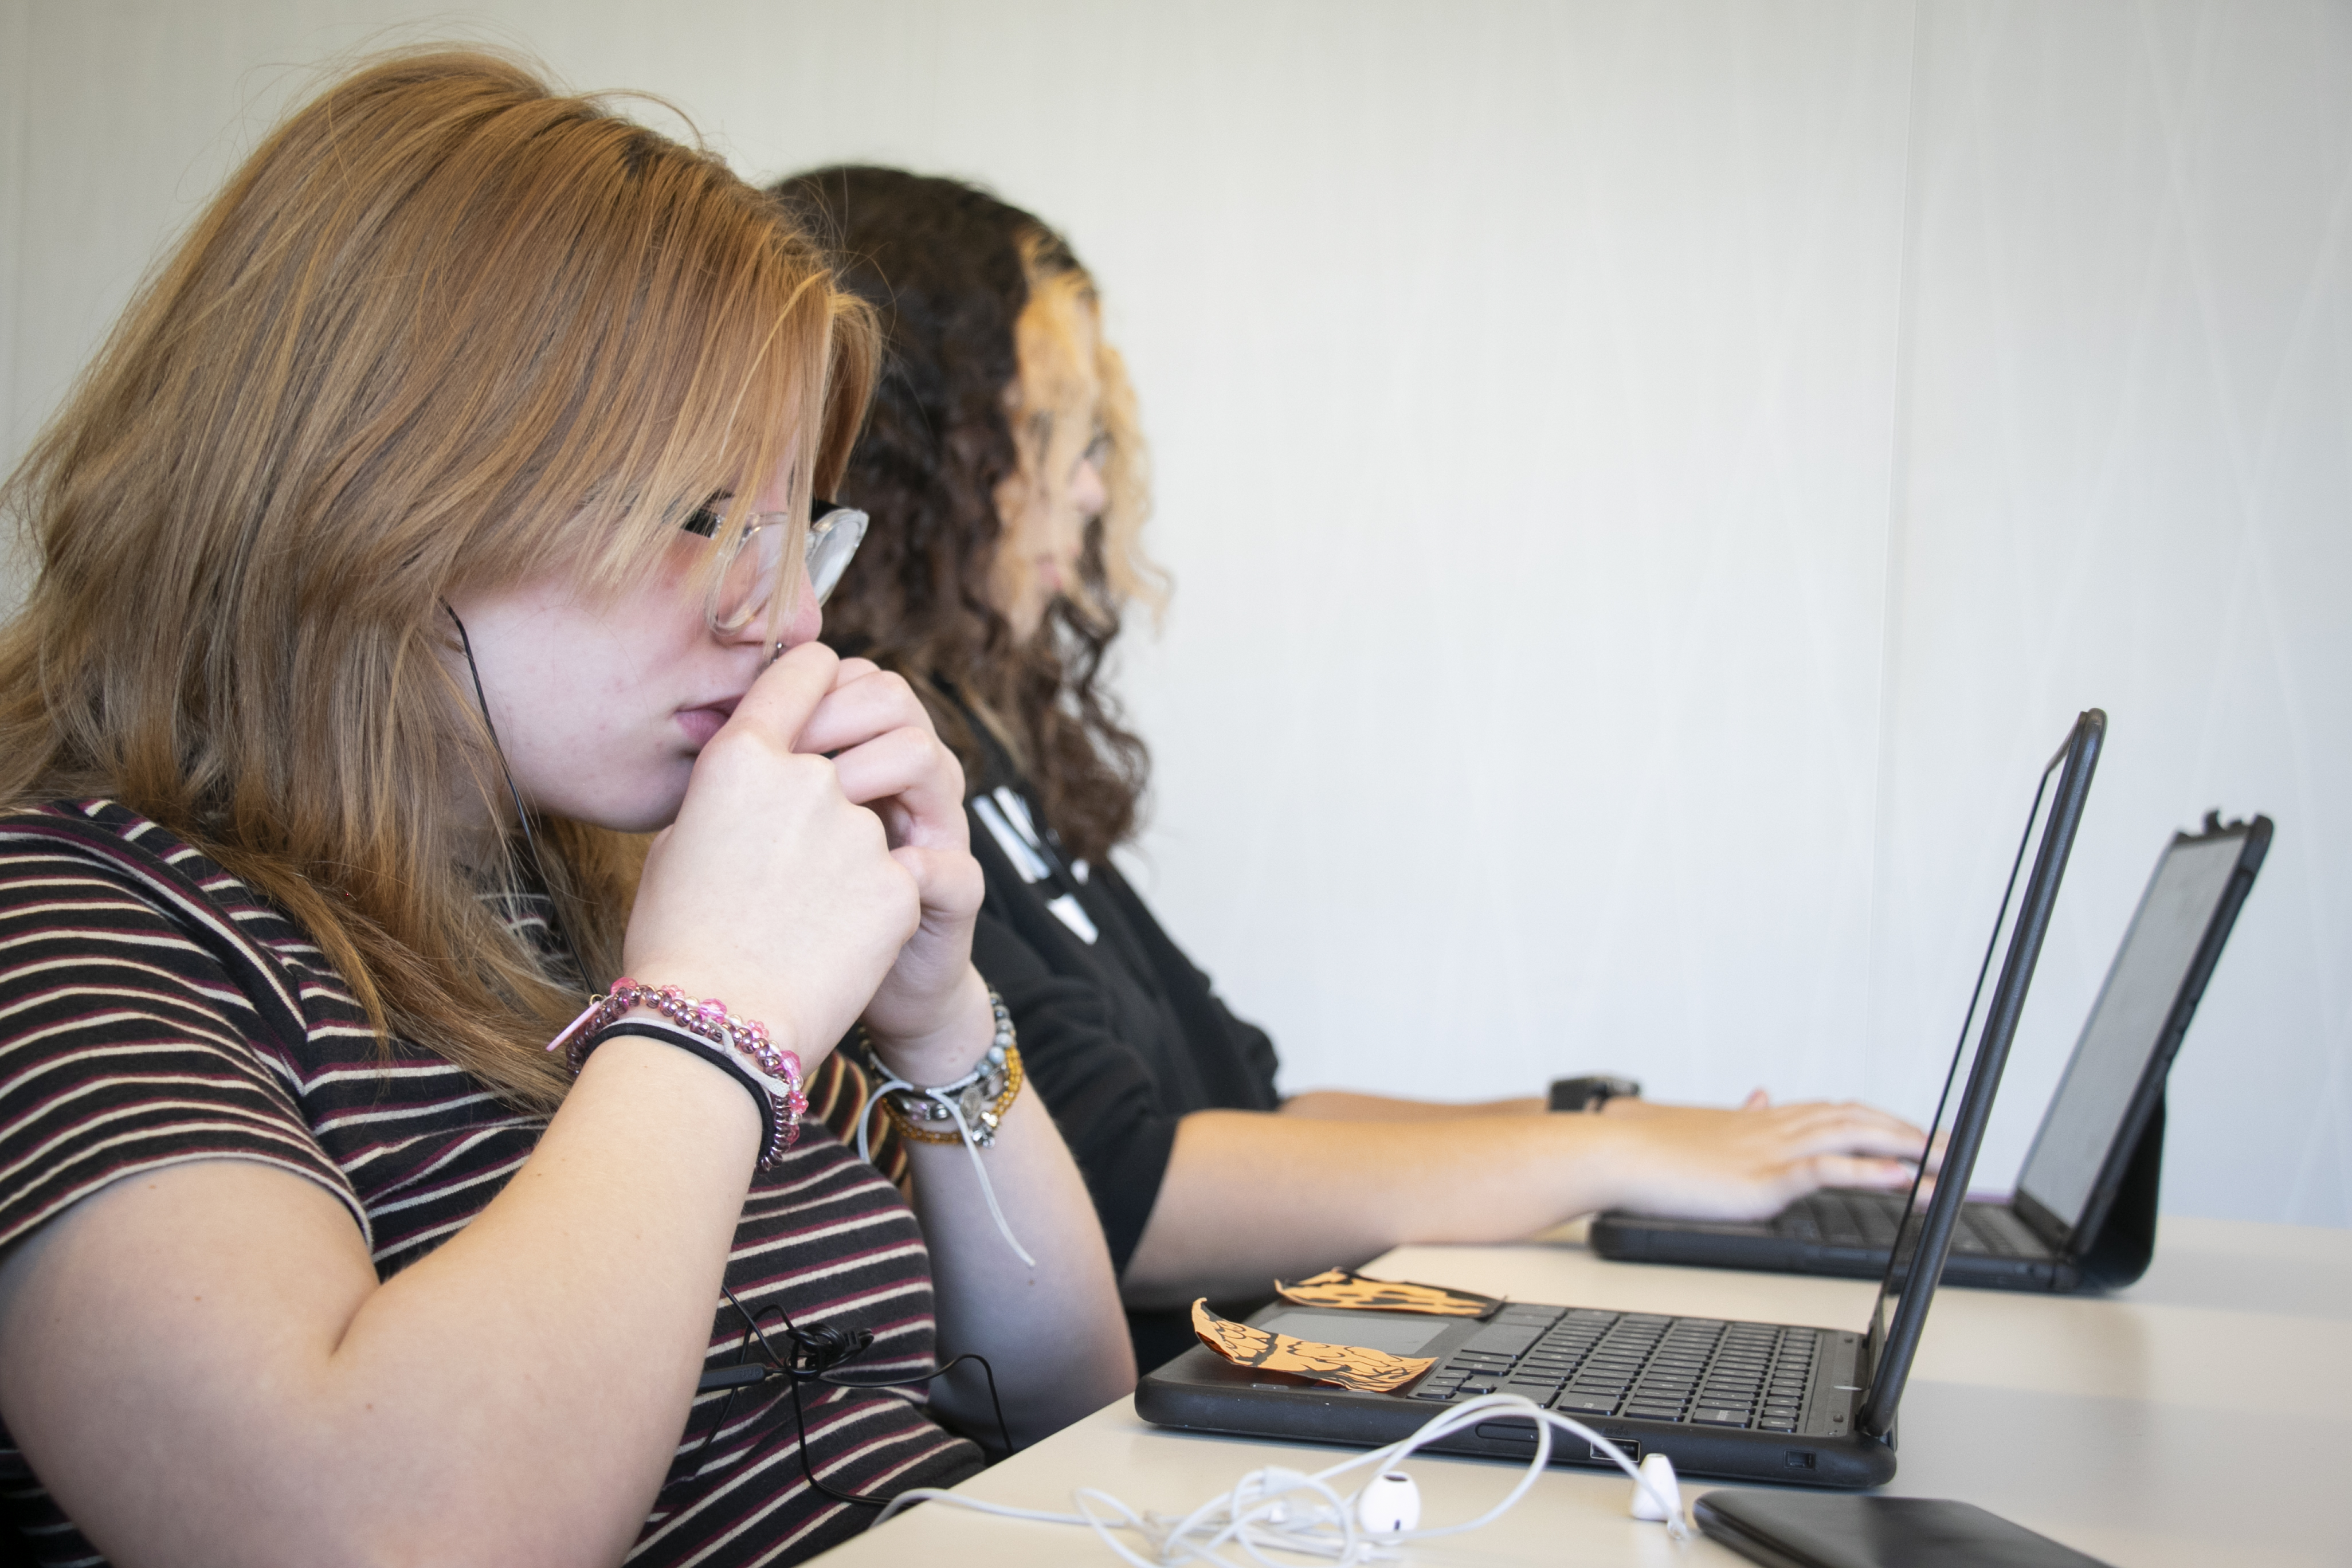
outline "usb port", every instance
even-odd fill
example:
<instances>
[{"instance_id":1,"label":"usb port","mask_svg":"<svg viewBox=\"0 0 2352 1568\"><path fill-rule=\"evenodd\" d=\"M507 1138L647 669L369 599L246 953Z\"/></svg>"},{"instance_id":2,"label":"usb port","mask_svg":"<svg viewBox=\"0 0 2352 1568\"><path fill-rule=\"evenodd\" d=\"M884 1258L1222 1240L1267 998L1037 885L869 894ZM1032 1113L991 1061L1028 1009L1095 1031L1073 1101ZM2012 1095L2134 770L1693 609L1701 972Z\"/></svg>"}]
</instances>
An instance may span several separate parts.
<instances>
[{"instance_id":1,"label":"usb port","mask_svg":"<svg viewBox=\"0 0 2352 1568\"><path fill-rule=\"evenodd\" d=\"M1639 1441L1629 1438L1617 1438L1612 1440L1617 1447L1622 1451L1628 1458L1638 1464L1643 1455L1642 1446ZM1597 1444L1589 1445L1589 1456L1591 1459L1604 1463L1613 1464L1614 1460L1605 1448Z\"/></svg>"}]
</instances>

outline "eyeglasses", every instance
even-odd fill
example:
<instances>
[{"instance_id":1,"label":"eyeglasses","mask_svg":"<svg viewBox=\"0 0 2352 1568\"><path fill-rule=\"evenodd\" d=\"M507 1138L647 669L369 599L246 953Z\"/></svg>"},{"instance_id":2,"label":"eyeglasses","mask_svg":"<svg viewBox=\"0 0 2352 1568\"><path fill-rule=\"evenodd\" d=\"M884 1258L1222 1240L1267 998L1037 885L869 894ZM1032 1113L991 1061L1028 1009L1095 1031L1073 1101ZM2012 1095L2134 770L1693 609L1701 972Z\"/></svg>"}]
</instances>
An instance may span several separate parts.
<instances>
[{"instance_id":1,"label":"eyeglasses","mask_svg":"<svg viewBox=\"0 0 2352 1568\"><path fill-rule=\"evenodd\" d=\"M765 614L778 586L793 522L789 512L726 512L708 505L696 509L681 525L685 531L717 541L722 555L706 597L706 619L711 629L723 636L738 633ZM825 499L814 499L806 531L804 563L818 605L823 605L839 581L867 530L868 514Z\"/></svg>"}]
</instances>

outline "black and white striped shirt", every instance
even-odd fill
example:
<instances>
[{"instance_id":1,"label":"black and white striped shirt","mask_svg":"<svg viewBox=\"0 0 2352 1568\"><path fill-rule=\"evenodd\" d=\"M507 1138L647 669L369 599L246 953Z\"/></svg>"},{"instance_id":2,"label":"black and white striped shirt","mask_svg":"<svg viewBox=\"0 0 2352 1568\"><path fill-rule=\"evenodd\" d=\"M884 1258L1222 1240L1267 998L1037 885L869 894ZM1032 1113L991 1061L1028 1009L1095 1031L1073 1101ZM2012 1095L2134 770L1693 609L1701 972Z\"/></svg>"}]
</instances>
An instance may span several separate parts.
<instances>
[{"instance_id":1,"label":"black and white striped shirt","mask_svg":"<svg viewBox=\"0 0 2352 1568\"><path fill-rule=\"evenodd\" d=\"M182 1163L226 1157L258 1161L319 1184L347 1207L385 1279L465 1226L532 1151L545 1121L512 1110L454 1065L413 1046L382 1053L342 981L290 921L191 847L120 804L56 804L0 816L0 1247L9 1247L108 1184ZM751 1186L726 1273L730 1288L772 1332L779 1305L798 1323L869 1328L876 1342L850 1369L862 1381L908 1375L932 1365L935 1325L927 1251L900 1194L814 1116L793 1151ZM803 1478L789 1396L778 1382L734 1394L698 1396L667 1482L629 1561L640 1564L748 1565L796 1562L858 1531L873 1514L814 1492ZM863 1391L804 1384L810 1466L834 1489L867 1494L956 1482L979 1468L978 1450L929 1419L914 1391ZM45 1564L101 1563L0 1431L0 1500ZM715 1368L741 1355L746 1325L720 1301L707 1358ZM856 1103L848 1067L828 1067L810 1087L817 1110Z\"/></svg>"}]
</instances>

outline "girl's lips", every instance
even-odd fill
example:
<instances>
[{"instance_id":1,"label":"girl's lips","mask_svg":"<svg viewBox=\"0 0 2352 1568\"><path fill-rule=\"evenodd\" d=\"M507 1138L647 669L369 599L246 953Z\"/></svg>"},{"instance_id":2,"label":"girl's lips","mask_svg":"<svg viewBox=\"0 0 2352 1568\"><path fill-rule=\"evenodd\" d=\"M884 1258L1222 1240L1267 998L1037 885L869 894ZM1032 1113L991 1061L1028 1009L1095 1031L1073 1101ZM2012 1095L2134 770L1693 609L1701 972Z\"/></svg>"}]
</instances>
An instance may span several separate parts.
<instances>
[{"instance_id":1,"label":"girl's lips","mask_svg":"<svg viewBox=\"0 0 2352 1568\"><path fill-rule=\"evenodd\" d=\"M731 716L738 700L730 699L722 702L681 710L675 715L697 752L703 748Z\"/></svg>"}]
</instances>

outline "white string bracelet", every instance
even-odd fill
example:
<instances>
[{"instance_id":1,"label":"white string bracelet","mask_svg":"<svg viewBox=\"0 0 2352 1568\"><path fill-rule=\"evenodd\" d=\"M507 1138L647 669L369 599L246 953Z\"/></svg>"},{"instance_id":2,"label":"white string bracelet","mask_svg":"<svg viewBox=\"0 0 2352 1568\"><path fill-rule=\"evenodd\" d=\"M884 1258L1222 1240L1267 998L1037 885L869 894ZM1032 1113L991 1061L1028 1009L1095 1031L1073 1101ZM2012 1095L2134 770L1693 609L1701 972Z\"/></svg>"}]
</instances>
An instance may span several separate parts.
<instances>
[{"instance_id":1,"label":"white string bracelet","mask_svg":"<svg viewBox=\"0 0 2352 1568\"><path fill-rule=\"evenodd\" d=\"M992 1144L1006 1112L1022 1088L1024 1074L1012 1018L1000 994L992 987L987 993L992 1017L992 1042L977 1065L961 1079L928 1088L915 1085L888 1071L862 1029L858 1033L877 1075L858 1110L856 1131L858 1155L869 1162L869 1117L877 1100L909 1142L962 1144L970 1157L982 1193L999 1232L1017 1257L1033 1269L1038 1265L1013 1234L992 1188L979 1151ZM952 1124L953 1133L939 1131L937 1124Z\"/></svg>"},{"instance_id":2,"label":"white string bracelet","mask_svg":"<svg viewBox=\"0 0 2352 1568\"><path fill-rule=\"evenodd\" d=\"M1193 1563L1244 1568L1225 1551L1237 1546L1257 1568L1283 1568L1267 1551L1326 1558L1343 1568L1396 1556L1394 1547L1480 1529L1500 1518L1524 1498L1548 1465L1554 1428L1580 1436L1627 1474L1664 1519L1670 1538L1685 1542L1694 1536L1675 1499L1612 1441L1573 1417L1539 1407L1523 1396L1499 1394L1476 1397L1439 1414L1406 1439L1310 1474L1270 1466L1243 1475L1233 1489L1181 1517L1140 1512L1099 1489L1077 1488L1071 1495L1076 1512L1062 1513L991 1502L937 1488L917 1488L897 1495L875 1521L877 1526L917 1501L927 1501L1007 1518L1090 1528L1118 1559L1137 1568L1187 1568ZM1500 1415L1531 1418L1538 1440L1527 1471L1499 1502L1472 1520L1451 1525L1383 1532L1367 1531L1359 1519L1358 1492L1341 1495L1332 1479L1368 1466L1377 1479L1420 1448L1466 1426ZM1120 1538L1120 1531L1138 1535L1148 1555Z\"/></svg>"}]
</instances>

